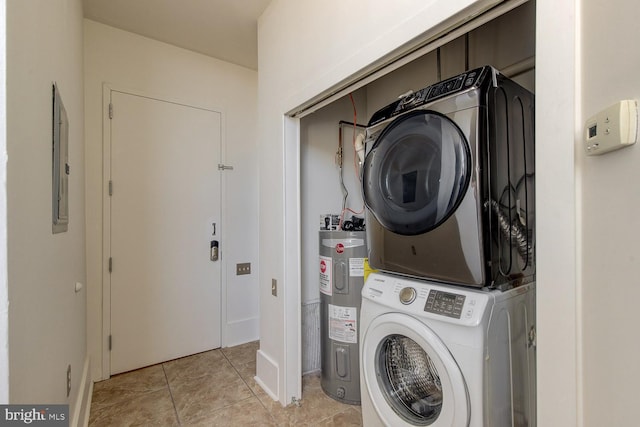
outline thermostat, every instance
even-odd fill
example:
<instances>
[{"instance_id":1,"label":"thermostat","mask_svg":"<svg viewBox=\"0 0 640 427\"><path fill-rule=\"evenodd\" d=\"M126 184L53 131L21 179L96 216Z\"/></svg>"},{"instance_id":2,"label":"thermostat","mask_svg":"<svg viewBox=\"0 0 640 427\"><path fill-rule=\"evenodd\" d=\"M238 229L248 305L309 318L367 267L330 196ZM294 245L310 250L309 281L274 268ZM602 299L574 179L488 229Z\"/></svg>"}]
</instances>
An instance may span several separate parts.
<instances>
[{"instance_id":1,"label":"thermostat","mask_svg":"<svg viewBox=\"0 0 640 427\"><path fill-rule=\"evenodd\" d=\"M585 148L587 155L598 155L629 146L635 143L637 139L638 123L638 113L637 102L634 100L623 100L603 110L586 121L584 130Z\"/></svg>"}]
</instances>

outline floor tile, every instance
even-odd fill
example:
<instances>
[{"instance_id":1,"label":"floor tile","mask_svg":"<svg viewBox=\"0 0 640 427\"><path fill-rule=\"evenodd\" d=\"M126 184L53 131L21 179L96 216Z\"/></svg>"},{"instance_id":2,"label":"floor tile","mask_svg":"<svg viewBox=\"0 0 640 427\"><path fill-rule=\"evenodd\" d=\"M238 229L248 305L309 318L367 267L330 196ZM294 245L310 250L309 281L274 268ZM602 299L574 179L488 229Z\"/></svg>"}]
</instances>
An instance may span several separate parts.
<instances>
[{"instance_id":1,"label":"floor tile","mask_svg":"<svg viewBox=\"0 0 640 427\"><path fill-rule=\"evenodd\" d=\"M303 395L299 405L282 406L271 398L255 381L256 367L255 356L260 345L257 341L239 346L205 352L119 375L95 384L90 417L90 427L132 425L151 426L171 426L178 425L198 427L235 426L321 427L334 426L342 427L362 426L361 407L344 404L329 397L322 391L320 373L305 375L302 379Z\"/></svg>"},{"instance_id":2,"label":"floor tile","mask_svg":"<svg viewBox=\"0 0 640 427\"><path fill-rule=\"evenodd\" d=\"M156 391L163 389L167 389L165 374L160 364L126 373L116 375L107 380L95 383L92 398L92 409L99 410L103 407L121 403L139 397L143 394Z\"/></svg>"},{"instance_id":3,"label":"floor tile","mask_svg":"<svg viewBox=\"0 0 640 427\"><path fill-rule=\"evenodd\" d=\"M357 427L362 426L362 421L361 406L353 406L343 411L325 419L314 425L320 427Z\"/></svg>"},{"instance_id":4,"label":"floor tile","mask_svg":"<svg viewBox=\"0 0 640 427\"><path fill-rule=\"evenodd\" d=\"M173 360L162 364L169 382L181 379L193 379L208 375L214 375L222 369L228 369L228 364L225 359L220 350L212 350L207 352L199 353L194 355Z\"/></svg>"},{"instance_id":5,"label":"floor tile","mask_svg":"<svg viewBox=\"0 0 640 427\"><path fill-rule=\"evenodd\" d=\"M303 388L303 395L299 406L292 405L282 408L279 403L267 407L278 424L285 426L299 426L304 425L309 426L317 423L322 420L346 410L352 406L337 401L329 397L319 388Z\"/></svg>"},{"instance_id":6,"label":"floor tile","mask_svg":"<svg viewBox=\"0 0 640 427\"><path fill-rule=\"evenodd\" d=\"M248 363L244 364L234 365L234 367L242 378L246 380L248 379L252 379L255 377L256 373L256 367L255 363Z\"/></svg>"},{"instance_id":7,"label":"floor tile","mask_svg":"<svg viewBox=\"0 0 640 427\"><path fill-rule=\"evenodd\" d=\"M182 423L187 423L207 416L217 410L255 396L250 389L226 360L227 368L213 375L208 375L193 379L181 378L170 382L171 391L179 418Z\"/></svg>"},{"instance_id":8,"label":"floor tile","mask_svg":"<svg viewBox=\"0 0 640 427\"><path fill-rule=\"evenodd\" d=\"M259 348L259 341L255 341L249 343L233 347L225 348L221 350L225 357L230 361L233 366L237 366L242 365L249 363L256 364L256 354Z\"/></svg>"},{"instance_id":9,"label":"floor tile","mask_svg":"<svg viewBox=\"0 0 640 427\"><path fill-rule=\"evenodd\" d=\"M215 427L244 426L277 427L277 425L267 410L262 405L256 397L251 398L223 408L213 412L207 416L200 418L196 418L191 422L182 425L191 427Z\"/></svg>"},{"instance_id":10,"label":"floor tile","mask_svg":"<svg viewBox=\"0 0 640 427\"><path fill-rule=\"evenodd\" d=\"M256 374L256 368L254 363L250 363L234 367L237 371L240 376L246 384L247 384L254 394L259 390L262 390L256 382L254 378Z\"/></svg>"},{"instance_id":11,"label":"floor tile","mask_svg":"<svg viewBox=\"0 0 640 427\"><path fill-rule=\"evenodd\" d=\"M175 410L168 388L155 391L146 393L123 401L118 403L97 409L92 406L90 416L89 427L136 426L179 426Z\"/></svg>"}]
</instances>

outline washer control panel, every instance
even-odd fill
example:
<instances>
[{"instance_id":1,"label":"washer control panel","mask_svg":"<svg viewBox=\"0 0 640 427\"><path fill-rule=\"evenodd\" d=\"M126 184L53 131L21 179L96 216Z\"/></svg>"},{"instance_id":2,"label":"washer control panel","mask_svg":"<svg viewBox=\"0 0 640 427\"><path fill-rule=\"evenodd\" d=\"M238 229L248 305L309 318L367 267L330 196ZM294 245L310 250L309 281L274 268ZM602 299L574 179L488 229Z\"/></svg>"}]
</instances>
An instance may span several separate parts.
<instances>
[{"instance_id":1,"label":"washer control panel","mask_svg":"<svg viewBox=\"0 0 640 427\"><path fill-rule=\"evenodd\" d=\"M370 273L362 291L362 297L363 305L371 301L378 305L387 307L391 311L397 311L411 314L417 317L426 317L446 322L474 326L480 324L490 300L494 300L494 291L473 290L455 286L439 284L380 273Z\"/></svg>"},{"instance_id":2,"label":"washer control panel","mask_svg":"<svg viewBox=\"0 0 640 427\"><path fill-rule=\"evenodd\" d=\"M459 319L461 318L463 308L466 297L465 295L456 294L433 289L429 291L426 303L424 307L424 311Z\"/></svg>"}]
</instances>

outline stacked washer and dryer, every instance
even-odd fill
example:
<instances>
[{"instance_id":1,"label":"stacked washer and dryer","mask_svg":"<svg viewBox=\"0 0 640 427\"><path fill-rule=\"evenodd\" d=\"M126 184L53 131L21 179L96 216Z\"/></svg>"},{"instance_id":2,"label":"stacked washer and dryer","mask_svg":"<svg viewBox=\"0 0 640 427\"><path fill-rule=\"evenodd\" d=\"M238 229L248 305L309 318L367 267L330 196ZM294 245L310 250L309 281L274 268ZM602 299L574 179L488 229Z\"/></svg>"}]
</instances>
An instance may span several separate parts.
<instances>
[{"instance_id":1,"label":"stacked washer and dryer","mask_svg":"<svg viewBox=\"0 0 640 427\"><path fill-rule=\"evenodd\" d=\"M364 426L535 426L535 388L534 95L488 65L465 73L410 94L373 114L366 131L366 155L363 167L363 193L366 205L368 263L381 272L370 275L363 289L360 319L360 375Z\"/></svg>"}]
</instances>

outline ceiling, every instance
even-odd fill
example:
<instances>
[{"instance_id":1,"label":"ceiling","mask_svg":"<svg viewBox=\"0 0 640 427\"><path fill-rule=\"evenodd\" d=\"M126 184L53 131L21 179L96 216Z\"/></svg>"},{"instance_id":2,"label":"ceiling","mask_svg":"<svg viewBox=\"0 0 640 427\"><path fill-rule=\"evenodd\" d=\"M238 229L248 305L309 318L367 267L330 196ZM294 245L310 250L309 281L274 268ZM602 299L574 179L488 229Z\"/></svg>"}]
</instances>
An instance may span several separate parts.
<instances>
[{"instance_id":1,"label":"ceiling","mask_svg":"<svg viewBox=\"0 0 640 427\"><path fill-rule=\"evenodd\" d=\"M257 66L257 20L271 0L84 0L84 17L111 26L229 62L256 70Z\"/></svg>"}]
</instances>

